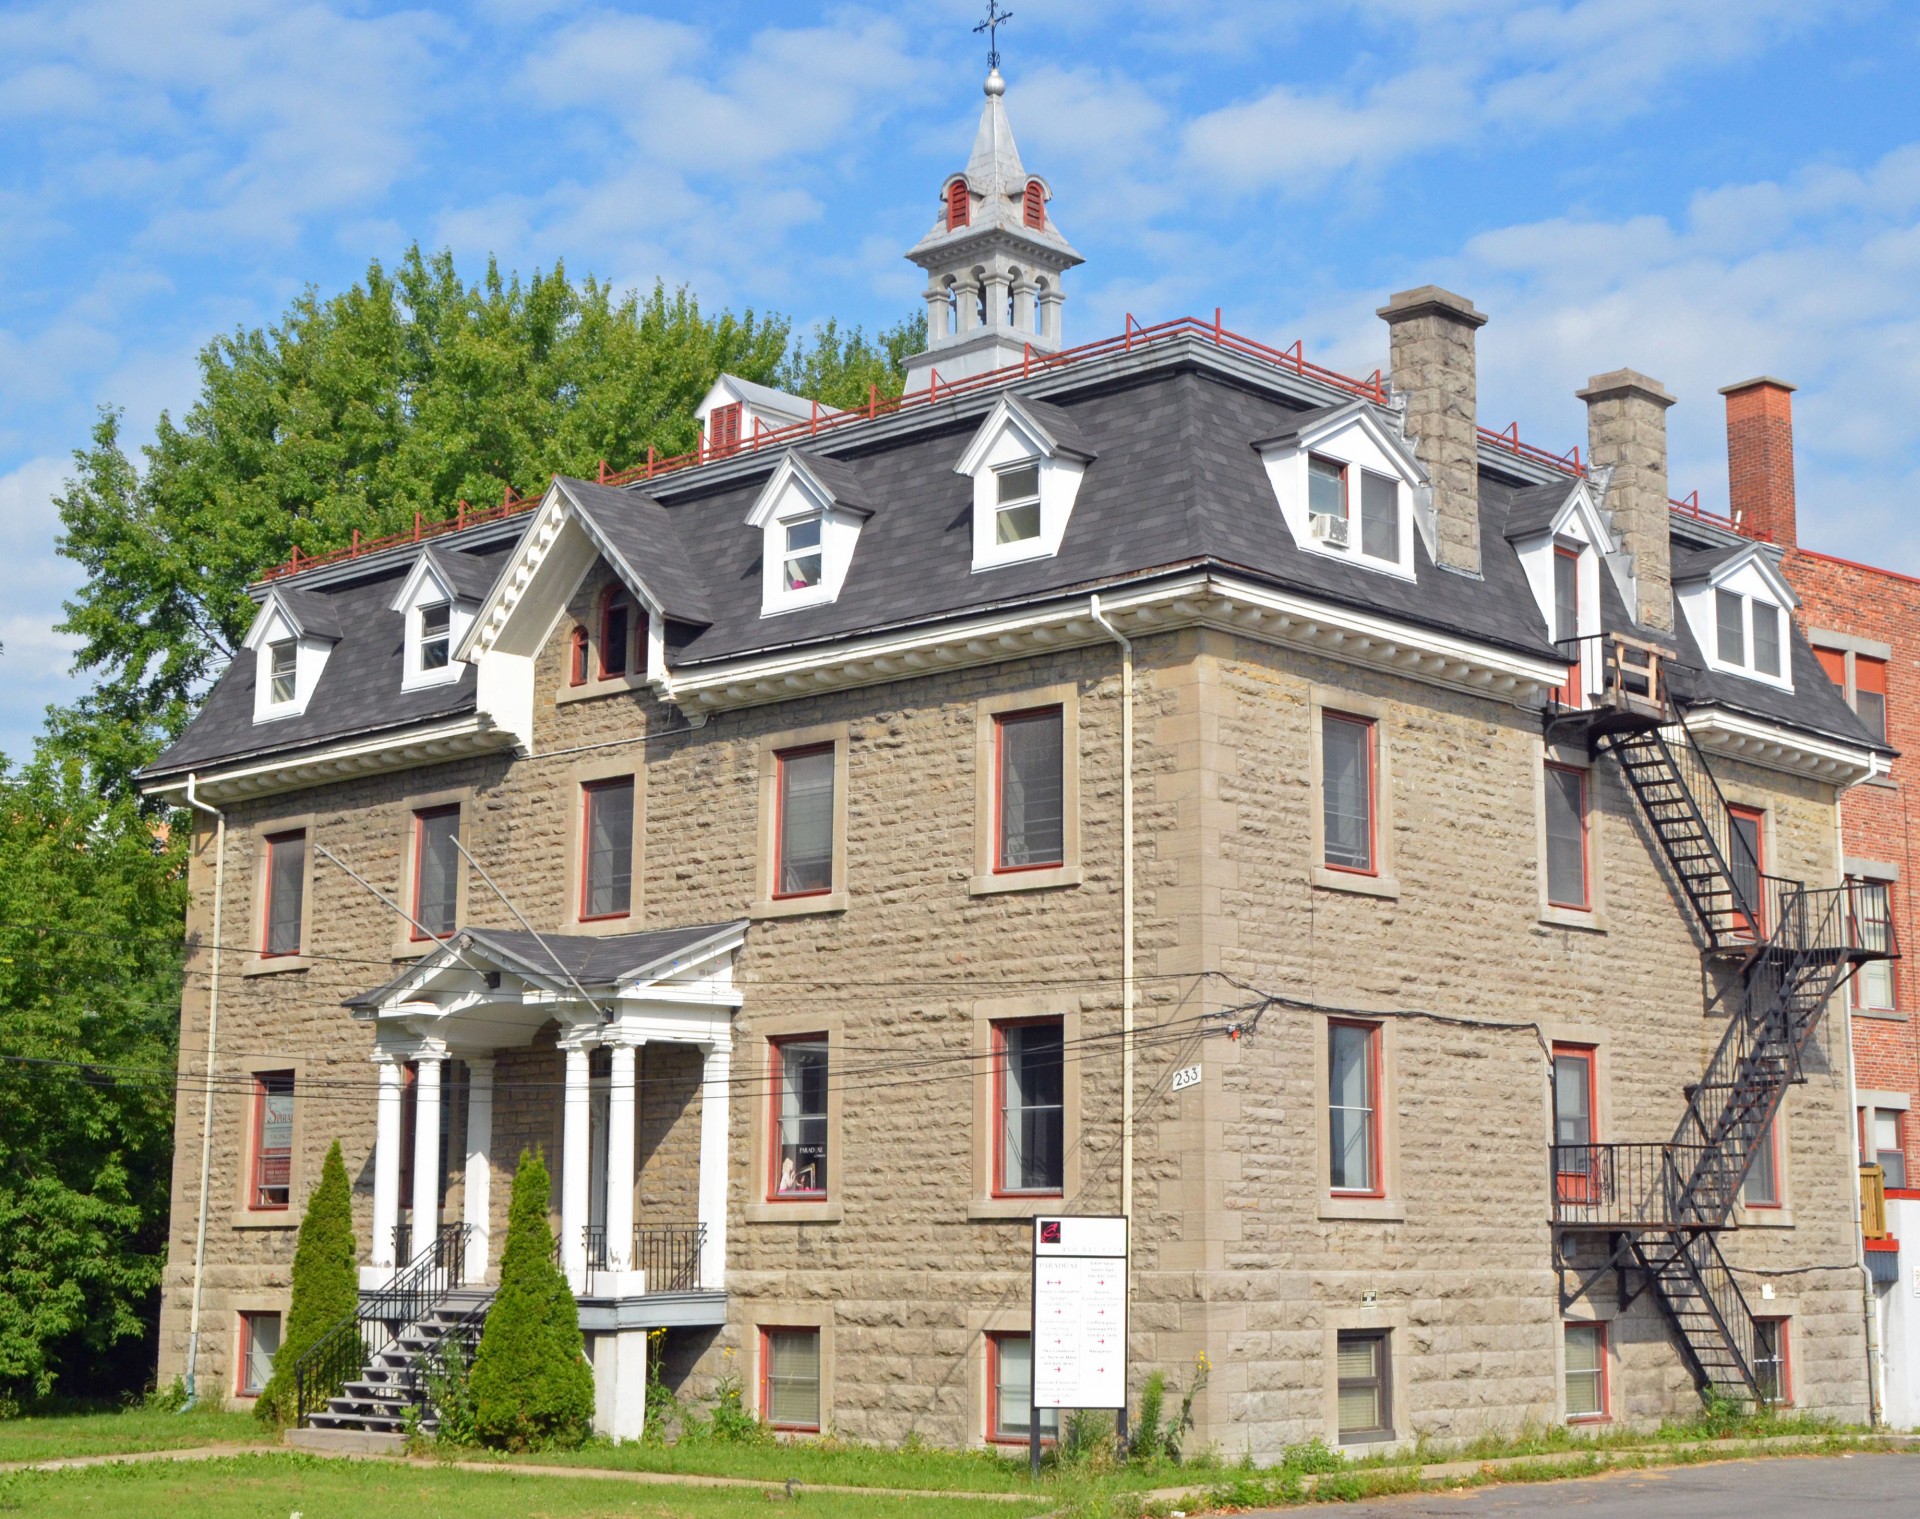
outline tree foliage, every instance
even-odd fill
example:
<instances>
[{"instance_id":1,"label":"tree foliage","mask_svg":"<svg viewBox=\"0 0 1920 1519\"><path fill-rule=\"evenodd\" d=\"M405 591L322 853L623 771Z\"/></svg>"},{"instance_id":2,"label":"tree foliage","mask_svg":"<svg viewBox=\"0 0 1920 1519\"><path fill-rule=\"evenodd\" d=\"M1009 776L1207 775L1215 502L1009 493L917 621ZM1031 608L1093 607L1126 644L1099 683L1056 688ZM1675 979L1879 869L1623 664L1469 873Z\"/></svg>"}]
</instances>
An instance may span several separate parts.
<instances>
[{"instance_id":1,"label":"tree foliage","mask_svg":"<svg viewBox=\"0 0 1920 1519\"><path fill-rule=\"evenodd\" d=\"M342 1320L358 1310L357 1250L352 1228L351 1190L338 1139L334 1140L323 1163L319 1183L311 1194L299 1229L292 1271L290 1302L279 1351L275 1355L272 1374L255 1405L256 1416L268 1424L286 1425L296 1417L297 1391L295 1371L299 1359Z\"/></svg>"},{"instance_id":2,"label":"tree foliage","mask_svg":"<svg viewBox=\"0 0 1920 1519\"><path fill-rule=\"evenodd\" d=\"M254 612L244 587L295 547L314 554L347 544L355 530L372 536L452 514L461 499L480 507L542 488L553 472L583 475L693 448L699 435L692 410L721 371L801 391L838 406L865 405L870 386L898 395L905 356L921 346L924 317L869 338L829 322L801 341L780 316L705 314L685 289L619 296L592 276L576 283L561 265L523 281L490 264L479 283L463 281L447 252L426 256L415 246L391 272L374 262L361 283L328 298L307 290L273 326L218 336L199 354L200 394L180 418L164 414L138 468L125 452L117 412L103 411L59 502L65 530L61 548L87 572L63 627L80 638L79 668L97 673L98 687L56 724L115 780L183 726L196 696L236 647Z\"/></svg>"},{"instance_id":3,"label":"tree foliage","mask_svg":"<svg viewBox=\"0 0 1920 1519\"><path fill-rule=\"evenodd\" d=\"M593 1374L586 1359L575 1299L553 1257L553 1238L547 1216L551 1177L539 1153L522 1152L514 1178L498 1292L489 1310L472 1368L471 1385L478 1438L487 1445L514 1450L575 1446L588 1436L594 1404Z\"/></svg>"},{"instance_id":4,"label":"tree foliage","mask_svg":"<svg viewBox=\"0 0 1920 1519\"><path fill-rule=\"evenodd\" d=\"M0 1102L0 1401L135 1385L151 1371L145 1337L151 1328L164 1254L184 901L183 848L124 797L104 799L84 763L43 750L24 770L0 773Z\"/></svg>"}]
</instances>

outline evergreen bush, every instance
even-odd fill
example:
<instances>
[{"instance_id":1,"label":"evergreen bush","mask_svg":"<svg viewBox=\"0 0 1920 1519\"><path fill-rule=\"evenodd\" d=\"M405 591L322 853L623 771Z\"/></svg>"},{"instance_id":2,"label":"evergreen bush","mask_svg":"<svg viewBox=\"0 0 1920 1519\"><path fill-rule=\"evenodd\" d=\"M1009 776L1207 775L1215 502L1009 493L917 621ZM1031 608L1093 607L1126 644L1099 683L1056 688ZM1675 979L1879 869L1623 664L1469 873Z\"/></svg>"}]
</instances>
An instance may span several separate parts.
<instances>
[{"instance_id":1,"label":"evergreen bush","mask_svg":"<svg viewBox=\"0 0 1920 1519\"><path fill-rule=\"evenodd\" d=\"M576 1302L553 1257L553 1237L546 1217L551 1178L539 1153L522 1152L514 1177L499 1288L486 1319L471 1375L475 1433L482 1444L512 1450L578 1446L589 1435L594 1402L593 1374L586 1359Z\"/></svg>"},{"instance_id":2,"label":"evergreen bush","mask_svg":"<svg viewBox=\"0 0 1920 1519\"><path fill-rule=\"evenodd\" d=\"M338 1140L328 1150L317 1186L310 1197L299 1229L292 1273L291 1300L280 1347L274 1358L272 1374L255 1405L255 1416L272 1426L292 1423L297 1411L295 1368L301 1356L341 1320L356 1313L358 1306L357 1252L352 1228L351 1189Z\"/></svg>"}]
</instances>

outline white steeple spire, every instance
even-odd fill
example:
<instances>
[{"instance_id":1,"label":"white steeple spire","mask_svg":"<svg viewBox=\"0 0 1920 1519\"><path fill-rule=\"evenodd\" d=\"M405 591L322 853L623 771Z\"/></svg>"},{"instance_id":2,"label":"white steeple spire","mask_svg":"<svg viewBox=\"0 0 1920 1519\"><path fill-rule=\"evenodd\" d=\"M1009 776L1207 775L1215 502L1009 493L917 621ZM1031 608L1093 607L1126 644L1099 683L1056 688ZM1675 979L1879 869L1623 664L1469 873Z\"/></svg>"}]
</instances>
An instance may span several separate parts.
<instances>
[{"instance_id":1,"label":"white steeple spire","mask_svg":"<svg viewBox=\"0 0 1920 1519\"><path fill-rule=\"evenodd\" d=\"M1020 362L1027 351L1051 353L1061 348L1061 275L1084 260L1057 229L1049 203L1053 194L1045 181L1024 169L1004 105L1005 83L996 65L985 80L985 102L967 166L942 184L939 213L932 228L906 256L928 272L928 350L908 362L907 391L928 388L936 368L942 380L958 379Z\"/></svg>"}]
</instances>

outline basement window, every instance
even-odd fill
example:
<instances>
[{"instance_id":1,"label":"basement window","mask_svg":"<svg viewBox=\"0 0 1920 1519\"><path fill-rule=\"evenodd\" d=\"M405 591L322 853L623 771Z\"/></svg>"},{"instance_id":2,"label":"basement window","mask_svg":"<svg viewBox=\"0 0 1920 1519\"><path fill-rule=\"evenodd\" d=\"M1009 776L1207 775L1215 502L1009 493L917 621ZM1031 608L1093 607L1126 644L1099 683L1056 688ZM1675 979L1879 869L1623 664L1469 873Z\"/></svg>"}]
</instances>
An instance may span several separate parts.
<instances>
[{"instance_id":1,"label":"basement window","mask_svg":"<svg viewBox=\"0 0 1920 1519\"><path fill-rule=\"evenodd\" d=\"M1607 1346L1605 1325L1598 1323L1569 1323L1564 1327L1565 1387L1566 1414L1570 1422L1600 1421L1608 1416Z\"/></svg>"},{"instance_id":2,"label":"basement window","mask_svg":"<svg viewBox=\"0 0 1920 1519\"><path fill-rule=\"evenodd\" d=\"M238 1371L236 1396L255 1397L264 1391L270 1378L273 1360L280 1347L282 1336L281 1313L268 1311L241 1312L239 1319Z\"/></svg>"},{"instance_id":3,"label":"basement window","mask_svg":"<svg viewBox=\"0 0 1920 1519\"><path fill-rule=\"evenodd\" d=\"M764 1328L761 1332L762 1389L761 1408L763 1420L774 1429L817 1433L821 1426L821 1374L820 1331L816 1328Z\"/></svg>"},{"instance_id":4,"label":"basement window","mask_svg":"<svg viewBox=\"0 0 1920 1519\"><path fill-rule=\"evenodd\" d=\"M1341 1331L1337 1338L1337 1383L1338 1439L1341 1444L1389 1440L1393 1438L1389 1372L1389 1333L1385 1331Z\"/></svg>"}]
</instances>

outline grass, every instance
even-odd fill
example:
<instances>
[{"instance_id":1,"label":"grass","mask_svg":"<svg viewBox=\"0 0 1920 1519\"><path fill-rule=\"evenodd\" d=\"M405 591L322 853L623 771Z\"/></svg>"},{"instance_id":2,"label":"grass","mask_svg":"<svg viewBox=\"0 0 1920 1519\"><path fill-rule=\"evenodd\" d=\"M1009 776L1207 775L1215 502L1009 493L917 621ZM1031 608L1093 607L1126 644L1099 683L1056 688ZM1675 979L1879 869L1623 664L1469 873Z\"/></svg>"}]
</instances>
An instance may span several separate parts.
<instances>
[{"instance_id":1,"label":"grass","mask_svg":"<svg viewBox=\"0 0 1920 1519\"><path fill-rule=\"evenodd\" d=\"M48 1460L76 1456L198 1447L219 1444L271 1444L278 1436L266 1430L248 1413L233 1413L203 1407L182 1413L135 1407L122 1411L31 1416L0 1420L0 1463Z\"/></svg>"},{"instance_id":2,"label":"grass","mask_svg":"<svg viewBox=\"0 0 1920 1519\"><path fill-rule=\"evenodd\" d=\"M1026 1519L1049 1506L1043 1498L1026 1505L990 1500L811 1493L803 1489L792 1497L763 1489L628 1484L602 1479L573 1479L511 1472L484 1473L370 1462L349 1462L290 1453L263 1453L198 1462L108 1465L77 1470L0 1474L0 1514L31 1514L36 1519L129 1519L160 1513L192 1514L197 1519L276 1519L296 1512L304 1519L419 1519L422 1514L456 1513L465 1519L741 1519L778 1512L838 1519Z\"/></svg>"}]
</instances>

